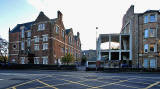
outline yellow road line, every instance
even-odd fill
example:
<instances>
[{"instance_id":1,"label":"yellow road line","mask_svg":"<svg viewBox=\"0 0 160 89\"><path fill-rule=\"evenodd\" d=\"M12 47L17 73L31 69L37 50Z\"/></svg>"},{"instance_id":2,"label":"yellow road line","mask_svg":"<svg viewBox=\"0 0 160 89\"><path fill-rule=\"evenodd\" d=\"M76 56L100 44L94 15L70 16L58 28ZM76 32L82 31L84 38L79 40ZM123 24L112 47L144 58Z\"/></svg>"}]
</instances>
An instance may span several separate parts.
<instances>
[{"instance_id":1,"label":"yellow road line","mask_svg":"<svg viewBox=\"0 0 160 89\"><path fill-rule=\"evenodd\" d=\"M137 87L131 86L119 84L113 84L116 85L123 86L131 88L140 89Z\"/></svg>"},{"instance_id":2,"label":"yellow road line","mask_svg":"<svg viewBox=\"0 0 160 89\"><path fill-rule=\"evenodd\" d=\"M156 82L152 84L151 84L145 88L141 88L144 89L148 89L160 83L160 82Z\"/></svg>"},{"instance_id":3,"label":"yellow road line","mask_svg":"<svg viewBox=\"0 0 160 89\"><path fill-rule=\"evenodd\" d=\"M130 78L132 79L125 80L121 80L117 82L110 83L105 85L106 84L99 86L95 87L97 88L100 88L106 86L113 85L118 83L125 82L136 78ZM94 89L94 87L90 88L87 89Z\"/></svg>"},{"instance_id":4,"label":"yellow road line","mask_svg":"<svg viewBox=\"0 0 160 89\"><path fill-rule=\"evenodd\" d=\"M16 87L18 87L32 82L36 80L30 80L32 81L25 82L18 85L13 86L9 88L6 89L16 89Z\"/></svg>"},{"instance_id":5,"label":"yellow road line","mask_svg":"<svg viewBox=\"0 0 160 89\"><path fill-rule=\"evenodd\" d=\"M18 87L32 82L36 81L36 79L29 81L22 83L21 83L17 85L15 85L11 87L5 89L16 89L16 87ZM49 77L50 76L46 76L44 77L39 78L37 79L41 79Z\"/></svg>"},{"instance_id":6,"label":"yellow road line","mask_svg":"<svg viewBox=\"0 0 160 89\"><path fill-rule=\"evenodd\" d=\"M99 87L95 87L88 85L80 83L81 82L83 81L76 82L64 79L59 79L62 80L69 82L73 84L76 84L88 87L93 88L97 88ZM85 79L84 81L86 81Z\"/></svg>"},{"instance_id":7,"label":"yellow road line","mask_svg":"<svg viewBox=\"0 0 160 89\"><path fill-rule=\"evenodd\" d=\"M36 79L37 82L38 80L38 82L43 84L49 87L56 89L59 89L57 88L52 85L50 85L44 82L39 80L40 79Z\"/></svg>"}]
</instances>

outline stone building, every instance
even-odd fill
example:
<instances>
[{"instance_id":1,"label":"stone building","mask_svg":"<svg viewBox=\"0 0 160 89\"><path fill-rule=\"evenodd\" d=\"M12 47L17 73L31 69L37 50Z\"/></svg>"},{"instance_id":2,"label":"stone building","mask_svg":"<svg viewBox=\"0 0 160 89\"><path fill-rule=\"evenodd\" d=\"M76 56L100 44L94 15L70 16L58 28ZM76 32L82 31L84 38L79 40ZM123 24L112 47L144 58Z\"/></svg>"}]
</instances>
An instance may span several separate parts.
<instances>
[{"instance_id":1,"label":"stone building","mask_svg":"<svg viewBox=\"0 0 160 89\"><path fill-rule=\"evenodd\" d=\"M35 21L30 22L21 24L17 24L12 30L9 30L9 62L14 62L20 64L52 64L61 63L61 58L67 53L69 53L73 55L76 61L79 57L80 59L81 47L80 34L78 31L76 36L75 34L74 36L72 28L68 29L65 29L62 19L63 15L59 10L57 13L57 18L53 19L48 18L43 12L40 12L39 16L37 17Z\"/></svg>"},{"instance_id":2,"label":"stone building","mask_svg":"<svg viewBox=\"0 0 160 89\"><path fill-rule=\"evenodd\" d=\"M127 67L142 68L160 68L160 57L159 53L160 49L160 23L159 25L160 19L160 11L158 10L148 10L143 13L135 13L134 10L134 6L132 5L127 11L125 15L123 17L122 28L120 34L100 34L100 35L97 42L97 51L98 49L97 55L98 59L96 60L101 60L101 57L104 56L106 57L106 66L109 67L114 67L112 66L116 65L116 67L122 67L123 65L127 65ZM109 49L103 50L100 47L101 43L105 43L103 42L109 42ZM115 50L113 49L111 49L111 43L114 42L119 43L119 48Z\"/></svg>"}]
</instances>

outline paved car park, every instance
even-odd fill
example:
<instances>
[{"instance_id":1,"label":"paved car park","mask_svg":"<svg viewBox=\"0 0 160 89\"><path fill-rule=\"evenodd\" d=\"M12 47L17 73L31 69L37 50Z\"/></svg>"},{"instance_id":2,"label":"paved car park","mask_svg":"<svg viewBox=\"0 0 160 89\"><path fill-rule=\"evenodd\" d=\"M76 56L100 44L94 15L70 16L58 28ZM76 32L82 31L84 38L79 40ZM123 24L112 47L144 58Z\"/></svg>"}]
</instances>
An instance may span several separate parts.
<instances>
[{"instance_id":1,"label":"paved car park","mask_svg":"<svg viewBox=\"0 0 160 89\"><path fill-rule=\"evenodd\" d=\"M21 70L2 70L4 71L0 71L0 89L160 89L160 74L156 73L157 74L149 73L110 73L92 72L79 71L69 72L56 71L46 70L25 70L27 71Z\"/></svg>"}]
</instances>

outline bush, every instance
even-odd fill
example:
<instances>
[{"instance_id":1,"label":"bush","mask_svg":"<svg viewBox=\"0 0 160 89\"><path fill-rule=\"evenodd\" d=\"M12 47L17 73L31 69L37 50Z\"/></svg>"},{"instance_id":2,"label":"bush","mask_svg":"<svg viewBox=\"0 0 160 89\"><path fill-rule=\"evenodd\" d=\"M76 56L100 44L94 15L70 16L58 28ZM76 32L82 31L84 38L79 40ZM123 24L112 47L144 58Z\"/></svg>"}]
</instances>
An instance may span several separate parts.
<instances>
[{"instance_id":1,"label":"bush","mask_svg":"<svg viewBox=\"0 0 160 89\"><path fill-rule=\"evenodd\" d=\"M62 62L63 64L67 64L67 65L72 62L74 61L74 59L73 55L67 53L63 58L62 56Z\"/></svg>"}]
</instances>

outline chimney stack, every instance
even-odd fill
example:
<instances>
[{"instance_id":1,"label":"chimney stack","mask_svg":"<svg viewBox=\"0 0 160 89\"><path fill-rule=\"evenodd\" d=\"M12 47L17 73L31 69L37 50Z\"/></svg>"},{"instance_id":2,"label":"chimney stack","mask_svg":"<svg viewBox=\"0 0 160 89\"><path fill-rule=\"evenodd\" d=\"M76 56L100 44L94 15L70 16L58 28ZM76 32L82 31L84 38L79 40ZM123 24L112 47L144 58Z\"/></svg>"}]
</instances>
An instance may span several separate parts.
<instances>
[{"instance_id":1,"label":"chimney stack","mask_svg":"<svg viewBox=\"0 0 160 89\"><path fill-rule=\"evenodd\" d=\"M9 33L10 31L10 26L9 28Z\"/></svg>"},{"instance_id":2,"label":"chimney stack","mask_svg":"<svg viewBox=\"0 0 160 89\"><path fill-rule=\"evenodd\" d=\"M63 14L59 11L57 11L57 13L58 17L57 15L58 19L60 19L62 21Z\"/></svg>"},{"instance_id":3,"label":"chimney stack","mask_svg":"<svg viewBox=\"0 0 160 89\"><path fill-rule=\"evenodd\" d=\"M78 32L77 31L77 36L80 37L80 33Z\"/></svg>"}]
</instances>

